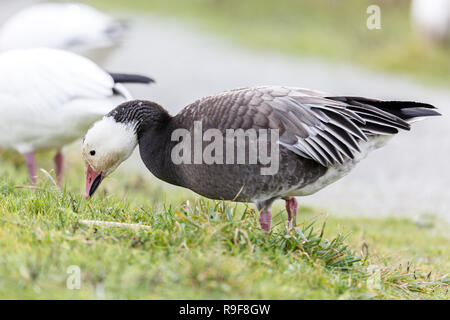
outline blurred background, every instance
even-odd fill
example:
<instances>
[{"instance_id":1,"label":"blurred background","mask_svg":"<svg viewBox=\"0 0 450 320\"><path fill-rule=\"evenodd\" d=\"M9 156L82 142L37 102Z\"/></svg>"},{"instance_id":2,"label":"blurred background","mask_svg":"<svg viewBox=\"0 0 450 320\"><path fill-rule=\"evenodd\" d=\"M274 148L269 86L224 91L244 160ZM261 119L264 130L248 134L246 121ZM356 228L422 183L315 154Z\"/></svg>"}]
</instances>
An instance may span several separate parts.
<instances>
[{"instance_id":1,"label":"blurred background","mask_svg":"<svg viewBox=\"0 0 450 320\"><path fill-rule=\"evenodd\" d=\"M394 215L416 217L435 215L450 221L450 141L450 121L447 115L450 107L450 0L429 0L413 9L411 0L366 1L362 0L193 0L189 1L173 0L95 0L83 2L118 19L127 26L127 31L120 44L106 54L89 56L110 72L143 73L156 79L157 84L149 87L130 87L135 97L153 100L164 106L173 114L200 97L241 86L276 84L304 87L342 95L359 95L381 99L412 100L430 103L438 107L444 116L416 124L411 132L399 134L386 147L373 153L348 176L313 196L299 199L300 204L321 208L330 214L376 216ZM20 10L40 2L28 0L0 0L0 25ZM134 170L149 175L136 154L133 159L122 166L121 170ZM371 4L379 7L379 21L372 15L377 13L367 9ZM379 28L370 29L367 20L379 22ZM80 148L77 142L72 148Z\"/></svg>"}]
</instances>

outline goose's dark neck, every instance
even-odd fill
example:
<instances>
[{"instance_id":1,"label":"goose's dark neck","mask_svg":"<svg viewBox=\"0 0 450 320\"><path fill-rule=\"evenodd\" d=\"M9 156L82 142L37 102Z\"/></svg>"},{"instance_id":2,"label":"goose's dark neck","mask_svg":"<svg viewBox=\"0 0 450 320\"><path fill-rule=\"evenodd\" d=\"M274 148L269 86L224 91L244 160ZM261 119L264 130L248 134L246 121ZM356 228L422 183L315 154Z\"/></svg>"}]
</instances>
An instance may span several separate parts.
<instances>
[{"instance_id":1,"label":"goose's dark neck","mask_svg":"<svg viewBox=\"0 0 450 320\"><path fill-rule=\"evenodd\" d=\"M139 142L139 149L142 160L148 169L158 178L166 182L176 185L182 185L179 178L175 165L171 159L171 151L173 147L171 139L171 126L170 121L167 125L158 127L149 127L143 130L138 140Z\"/></svg>"},{"instance_id":2,"label":"goose's dark neck","mask_svg":"<svg viewBox=\"0 0 450 320\"><path fill-rule=\"evenodd\" d=\"M167 182L174 184L179 184L174 165L170 157L171 149L171 132L170 128L172 118L164 108L157 104L149 101L137 100L122 103L108 115L114 117L115 121L125 123L134 126L138 141L141 158L149 170L157 177Z\"/></svg>"}]
</instances>

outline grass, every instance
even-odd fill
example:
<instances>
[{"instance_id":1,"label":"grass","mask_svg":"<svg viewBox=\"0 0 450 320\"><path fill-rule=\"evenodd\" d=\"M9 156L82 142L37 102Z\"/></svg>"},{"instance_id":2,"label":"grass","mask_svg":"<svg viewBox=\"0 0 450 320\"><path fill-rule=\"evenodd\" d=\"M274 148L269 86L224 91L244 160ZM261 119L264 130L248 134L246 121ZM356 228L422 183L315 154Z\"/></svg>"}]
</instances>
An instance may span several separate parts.
<instances>
[{"instance_id":1,"label":"grass","mask_svg":"<svg viewBox=\"0 0 450 320\"><path fill-rule=\"evenodd\" d=\"M172 17L197 26L200 30L213 33L225 39L256 50L272 50L294 55L320 57L331 60L358 64L369 68L408 76L428 84L439 84L446 87L450 86L450 45L432 45L423 41L412 29L409 14L409 0L347 0L343 1L327 0L277 0L192 0L188 1L170 0L94 0L88 2L104 9L112 9L157 14ZM370 30L365 26L369 15L366 12L367 6L377 4L381 9L381 30Z\"/></svg>"},{"instance_id":2,"label":"grass","mask_svg":"<svg viewBox=\"0 0 450 320\"><path fill-rule=\"evenodd\" d=\"M28 181L26 168L19 155L3 152L0 157L0 298L18 298L87 298L232 299L449 299L450 243L447 226L439 222L422 229L408 219L385 218L381 219L329 217L317 209L301 207L298 228L291 230L286 227L286 214L279 203L274 209L273 230L268 236L259 229L257 215L252 206L204 199L182 189L165 185L150 176L145 178L122 171L115 174L104 182L94 200L84 200L82 196L84 170L76 148L68 152L66 187L62 190L56 187L45 173L40 172L38 185L33 189L27 187ZM83 225L82 219L111 221L144 225L148 229L138 229ZM77 266L81 272L81 289L69 290L66 285L70 266ZM50 155L43 154L38 159L44 168L51 168Z\"/></svg>"}]
</instances>

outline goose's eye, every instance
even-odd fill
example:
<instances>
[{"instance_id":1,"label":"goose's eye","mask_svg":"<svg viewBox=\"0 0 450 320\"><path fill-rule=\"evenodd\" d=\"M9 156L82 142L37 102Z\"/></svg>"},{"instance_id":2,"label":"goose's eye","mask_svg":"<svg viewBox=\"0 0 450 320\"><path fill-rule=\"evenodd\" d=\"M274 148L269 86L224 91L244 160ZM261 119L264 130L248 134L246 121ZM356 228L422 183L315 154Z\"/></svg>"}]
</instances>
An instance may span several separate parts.
<instances>
[{"instance_id":1,"label":"goose's eye","mask_svg":"<svg viewBox=\"0 0 450 320\"><path fill-rule=\"evenodd\" d=\"M93 156L97 153L96 152L95 150L91 150L90 153L91 156Z\"/></svg>"}]
</instances>

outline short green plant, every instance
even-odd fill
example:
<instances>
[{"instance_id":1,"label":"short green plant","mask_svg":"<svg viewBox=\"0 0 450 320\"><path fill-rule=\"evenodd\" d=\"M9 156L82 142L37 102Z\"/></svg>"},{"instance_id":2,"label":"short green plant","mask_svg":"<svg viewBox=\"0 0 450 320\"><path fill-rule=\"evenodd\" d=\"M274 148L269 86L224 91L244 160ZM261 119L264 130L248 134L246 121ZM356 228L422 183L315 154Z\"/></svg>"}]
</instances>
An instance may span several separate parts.
<instances>
[{"instance_id":1,"label":"short green plant","mask_svg":"<svg viewBox=\"0 0 450 320\"><path fill-rule=\"evenodd\" d=\"M40 171L38 185L29 187L26 166L13 153L0 153L0 298L102 298L125 299L129 298L258 299L448 299L450 261L448 231L443 223L421 229L409 219L385 218L348 218L322 214L319 209L301 207L297 228L287 228L286 211L280 206L275 206L272 231L269 235L260 230L254 206L204 199L182 189L163 184L150 176L144 178L129 172L116 172L92 200L83 199L83 166L76 149L68 153L66 186L60 190L52 181L55 172ZM68 271L70 266L78 266L81 272L81 286L78 291L67 288ZM146 227L139 228L87 225L84 220L119 222ZM44 168L52 168L46 154L37 159Z\"/></svg>"}]
</instances>

